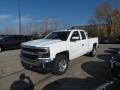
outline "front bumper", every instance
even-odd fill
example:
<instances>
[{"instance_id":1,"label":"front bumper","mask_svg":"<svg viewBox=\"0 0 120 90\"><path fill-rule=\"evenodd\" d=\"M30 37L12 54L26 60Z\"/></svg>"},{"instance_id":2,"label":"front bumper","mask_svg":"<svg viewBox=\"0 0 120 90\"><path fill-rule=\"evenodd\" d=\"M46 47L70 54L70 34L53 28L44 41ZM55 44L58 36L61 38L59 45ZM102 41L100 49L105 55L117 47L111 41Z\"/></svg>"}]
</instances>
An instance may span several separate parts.
<instances>
[{"instance_id":1,"label":"front bumper","mask_svg":"<svg viewBox=\"0 0 120 90\"><path fill-rule=\"evenodd\" d=\"M53 59L49 58L45 59L31 59L24 57L21 55L20 56L21 63L26 64L28 66L32 67L36 67L42 69L50 70L52 68L53 64Z\"/></svg>"}]
</instances>

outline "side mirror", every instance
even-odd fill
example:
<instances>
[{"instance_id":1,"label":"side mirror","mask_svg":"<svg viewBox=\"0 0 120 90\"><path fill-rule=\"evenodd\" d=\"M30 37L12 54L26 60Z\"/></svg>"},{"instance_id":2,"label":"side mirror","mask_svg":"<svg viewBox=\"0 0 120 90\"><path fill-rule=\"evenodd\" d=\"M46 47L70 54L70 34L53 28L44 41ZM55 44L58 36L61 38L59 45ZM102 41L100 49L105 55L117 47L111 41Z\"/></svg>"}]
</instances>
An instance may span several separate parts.
<instances>
[{"instance_id":1,"label":"side mirror","mask_svg":"<svg viewBox=\"0 0 120 90\"><path fill-rule=\"evenodd\" d=\"M75 36L71 38L71 41L75 41L80 40L80 38Z\"/></svg>"}]
</instances>

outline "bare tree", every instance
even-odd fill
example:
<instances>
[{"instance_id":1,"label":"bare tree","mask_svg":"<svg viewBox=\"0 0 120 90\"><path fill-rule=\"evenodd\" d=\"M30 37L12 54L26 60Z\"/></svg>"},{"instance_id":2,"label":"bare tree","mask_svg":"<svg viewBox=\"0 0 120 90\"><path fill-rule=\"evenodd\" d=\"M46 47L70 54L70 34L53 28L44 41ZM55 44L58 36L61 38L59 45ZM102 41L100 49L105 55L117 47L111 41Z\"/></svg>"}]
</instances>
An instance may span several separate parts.
<instances>
[{"instance_id":1,"label":"bare tree","mask_svg":"<svg viewBox=\"0 0 120 90\"><path fill-rule=\"evenodd\" d=\"M57 18L51 18L49 22L49 26L50 30L57 30L59 26L59 19Z\"/></svg>"},{"instance_id":2,"label":"bare tree","mask_svg":"<svg viewBox=\"0 0 120 90\"><path fill-rule=\"evenodd\" d=\"M117 9L114 9L112 14L113 20L113 27L115 35L120 36L120 8L115 8Z\"/></svg>"},{"instance_id":3,"label":"bare tree","mask_svg":"<svg viewBox=\"0 0 120 90\"><path fill-rule=\"evenodd\" d=\"M10 35L17 34L17 32L14 27L10 26L6 26L3 30L2 34L5 35Z\"/></svg>"},{"instance_id":4,"label":"bare tree","mask_svg":"<svg viewBox=\"0 0 120 90\"><path fill-rule=\"evenodd\" d=\"M62 23L62 29L68 29L72 27L72 25L70 21L67 21L63 20Z\"/></svg>"},{"instance_id":5,"label":"bare tree","mask_svg":"<svg viewBox=\"0 0 120 90\"><path fill-rule=\"evenodd\" d=\"M111 5L107 2L104 2L100 4L96 7L94 15L95 15L95 18L90 21L88 21L96 26L98 27L96 28L97 27L94 28L98 30L96 30L97 35L101 37L109 37L113 36L113 31L114 33L113 26L113 19L112 15L113 9Z\"/></svg>"},{"instance_id":6,"label":"bare tree","mask_svg":"<svg viewBox=\"0 0 120 90\"><path fill-rule=\"evenodd\" d=\"M56 18L45 18L45 20L44 18L40 24L40 31L44 36L48 34L49 32L57 30L59 26L59 20Z\"/></svg>"},{"instance_id":7,"label":"bare tree","mask_svg":"<svg viewBox=\"0 0 120 90\"><path fill-rule=\"evenodd\" d=\"M109 3L105 2L104 2L100 4L96 7L94 15L95 16L94 19L89 20L90 25L92 23L94 25L94 29L93 27L91 31L90 29L90 32L95 32L94 35L96 32L97 36L102 37L109 37L110 41L113 42L118 42L116 43L120 42L118 39L119 36L120 38L120 7L116 7L114 6L112 7ZM117 1L118 0L114 1L117 2Z\"/></svg>"},{"instance_id":8,"label":"bare tree","mask_svg":"<svg viewBox=\"0 0 120 90\"><path fill-rule=\"evenodd\" d=\"M97 19L101 21L102 25L103 23L106 24L112 24L112 9L110 4L106 2L104 2L102 3L96 7L96 9L95 14Z\"/></svg>"}]
</instances>

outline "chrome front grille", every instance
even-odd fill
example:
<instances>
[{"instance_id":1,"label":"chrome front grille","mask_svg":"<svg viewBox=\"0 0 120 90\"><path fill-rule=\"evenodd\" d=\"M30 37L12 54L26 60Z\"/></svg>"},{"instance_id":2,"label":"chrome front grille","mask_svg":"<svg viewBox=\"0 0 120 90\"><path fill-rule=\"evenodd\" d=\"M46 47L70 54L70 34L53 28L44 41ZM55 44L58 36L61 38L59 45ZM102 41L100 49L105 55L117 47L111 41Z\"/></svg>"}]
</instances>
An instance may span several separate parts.
<instances>
[{"instance_id":1,"label":"chrome front grille","mask_svg":"<svg viewBox=\"0 0 120 90\"><path fill-rule=\"evenodd\" d=\"M21 55L26 58L32 59L36 59L40 56L38 54L39 50L37 49L25 48L21 48Z\"/></svg>"}]
</instances>

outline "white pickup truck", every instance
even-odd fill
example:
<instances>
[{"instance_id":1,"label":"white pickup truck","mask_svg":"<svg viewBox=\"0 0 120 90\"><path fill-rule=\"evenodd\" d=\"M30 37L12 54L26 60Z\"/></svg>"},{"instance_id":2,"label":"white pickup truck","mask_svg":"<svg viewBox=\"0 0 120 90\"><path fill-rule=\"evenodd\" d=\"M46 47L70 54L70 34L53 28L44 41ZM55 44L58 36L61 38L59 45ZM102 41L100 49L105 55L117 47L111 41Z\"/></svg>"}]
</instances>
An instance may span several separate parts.
<instances>
[{"instance_id":1,"label":"white pickup truck","mask_svg":"<svg viewBox=\"0 0 120 90\"><path fill-rule=\"evenodd\" d=\"M82 30L62 30L58 31L54 31L47 35L45 38L37 40L27 42L23 43L22 42L21 48L21 52L20 59L21 57L21 62L23 66L24 67L28 69L28 68L33 67L39 68L46 71L47 70L49 70L53 72L53 74L58 75L65 73L68 67L69 63L69 61L81 56L85 54L90 54L88 55L95 56L96 54L96 49L98 46L98 38L88 38L88 35L86 31Z\"/></svg>"}]
</instances>

